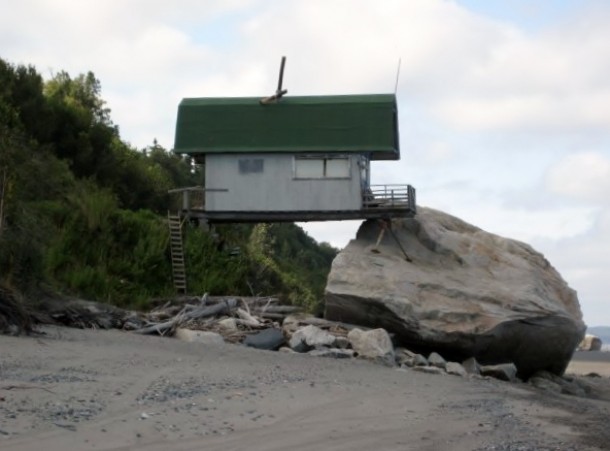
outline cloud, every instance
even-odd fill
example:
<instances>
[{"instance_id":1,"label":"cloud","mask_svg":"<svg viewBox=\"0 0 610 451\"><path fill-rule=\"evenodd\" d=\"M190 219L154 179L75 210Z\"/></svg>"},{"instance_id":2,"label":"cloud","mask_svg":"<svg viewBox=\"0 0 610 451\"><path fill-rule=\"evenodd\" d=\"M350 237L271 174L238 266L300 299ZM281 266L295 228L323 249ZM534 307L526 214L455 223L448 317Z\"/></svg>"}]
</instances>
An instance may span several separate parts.
<instances>
[{"instance_id":1,"label":"cloud","mask_svg":"<svg viewBox=\"0 0 610 451\"><path fill-rule=\"evenodd\" d=\"M610 209L599 211L590 230L585 234L559 241L551 241L547 239L534 240L533 244L544 250L546 256L568 282L571 287L576 289L585 317L585 321L591 326L610 324L610 319L608 315L608 269L610 265Z\"/></svg>"},{"instance_id":2,"label":"cloud","mask_svg":"<svg viewBox=\"0 0 610 451\"><path fill-rule=\"evenodd\" d=\"M361 220L348 220L344 221L311 222L303 223L298 223L310 236L314 237L319 241L325 241L335 247L340 249L346 246L350 240L355 238L358 229L362 222Z\"/></svg>"},{"instance_id":3,"label":"cloud","mask_svg":"<svg viewBox=\"0 0 610 451\"><path fill-rule=\"evenodd\" d=\"M602 204L610 207L610 155L592 151L567 155L556 163L549 171L546 178L546 182L550 191L567 198L591 204Z\"/></svg>"},{"instance_id":4,"label":"cloud","mask_svg":"<svg viewBox=\"0 0 610 451\"><path fill-rule=\"evenodd\" d=\"M252 0L181 1L178 7L168 2L135 0L128 3L115 0L100 2L26 0L2 9L0 43L20 62L34 62L44 70L68 70L74 74L92 69L103 82L105 96L141 99L144 91L173 96L264 95L275 88L280 55L288 55L285 84L290 94L393 92L398 60L402 59L399 88L400 105L412 105L450 126L470 131L573 128L585 126L602 127L610 126L610 61L603 57L610 33L606 24L610 16L610 7L587 11L556 28L537 34L525 33L516 26L494 20L468 10L451 1L427 0L370 2L365 0L256 1ZM175 107L164 113L165 127L150 123L167 146L171 143ZM141 146L146 144L133 136L141 121L132 122L126 114L121 128L128 139ZM227 47L214 35L232 36L234 45ZM31 55L31 61L21 61L23 53Z\"/></svg>"}]
</instances>

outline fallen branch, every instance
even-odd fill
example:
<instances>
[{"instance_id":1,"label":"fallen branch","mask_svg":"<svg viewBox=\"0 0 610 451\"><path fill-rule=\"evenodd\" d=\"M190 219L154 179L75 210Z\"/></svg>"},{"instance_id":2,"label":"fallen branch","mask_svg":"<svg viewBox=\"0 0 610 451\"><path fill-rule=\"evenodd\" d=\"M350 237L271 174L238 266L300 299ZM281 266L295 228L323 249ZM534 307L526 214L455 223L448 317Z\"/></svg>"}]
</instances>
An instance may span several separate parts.
<instances>
[{"instance_id":1,"label":"fallen branch","mask_svg":"<svg viewBox=\"0 0 610 451\"><path fill-rule=\"evenodd\" d=\"M249 313L239 308L238 308L236 312L239 318L238 323L245 326L257 328L263 326L261 322L256 318Z\"/></svg>"}]
</instances>

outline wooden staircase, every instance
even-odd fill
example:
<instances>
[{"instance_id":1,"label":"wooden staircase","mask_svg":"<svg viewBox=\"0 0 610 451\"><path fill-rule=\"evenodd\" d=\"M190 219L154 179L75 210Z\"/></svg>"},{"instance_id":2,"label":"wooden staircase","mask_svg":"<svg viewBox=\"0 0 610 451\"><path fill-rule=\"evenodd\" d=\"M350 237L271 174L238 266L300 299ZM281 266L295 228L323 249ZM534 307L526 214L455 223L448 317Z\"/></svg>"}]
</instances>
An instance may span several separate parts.
<instances>
[{"instance_id":1,"label":"wooden staircase","mask_svg":"<svg viewBox=\"0 0 610 451\"><path fill-rule=\"evenodd\" d=\"M186 273L182 235L182 221L180 215L173 215L168 212L168 220L170 235L170 245L172 269L173 280L175 289L177 293L185 294L187 290L186 279Z\"/></svg>"}]
</instances>

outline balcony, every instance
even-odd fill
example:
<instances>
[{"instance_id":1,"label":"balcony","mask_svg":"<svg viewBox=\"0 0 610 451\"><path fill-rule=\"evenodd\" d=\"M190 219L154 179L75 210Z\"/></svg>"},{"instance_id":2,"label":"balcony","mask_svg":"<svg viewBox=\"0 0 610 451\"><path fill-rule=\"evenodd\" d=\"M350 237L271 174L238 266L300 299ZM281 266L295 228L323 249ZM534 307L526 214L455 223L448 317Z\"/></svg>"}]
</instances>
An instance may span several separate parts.
<instances>
[{"instance_id":1,"label":"balcony","mask_svg":"<svg viewBox=\"0 0 610 451\"><path fill-rule=\"evenodd\" d=\"M181 216L205 221L210 223L253 222L298 222L348 220L361 219L387 219L395 217L413 217L416 213L416 190L410 185L390 184L386 185L373 185L362 191L362 198L361 209L357 210L269 211L210 211L205 209L205 191L228 191L223 189L207 189L201 186L180 188L171 190L168 192L175 196L173 211L178 210Z\"/></svg>"}]
</instances>

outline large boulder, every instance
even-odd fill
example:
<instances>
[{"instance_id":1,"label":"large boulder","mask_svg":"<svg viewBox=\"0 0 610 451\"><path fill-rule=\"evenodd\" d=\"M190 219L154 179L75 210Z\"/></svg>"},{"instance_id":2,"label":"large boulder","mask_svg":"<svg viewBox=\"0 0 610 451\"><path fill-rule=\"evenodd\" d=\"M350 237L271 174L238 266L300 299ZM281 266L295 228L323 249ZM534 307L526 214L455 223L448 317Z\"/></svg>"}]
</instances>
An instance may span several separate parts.
<instances>
[{"instance_id":1,"label":"large boulder","mask_svg":"<svg viewBox=\"0 0 610 451\"><path fill-rule=\"evenodd\" d=\"M544 257L527 244L488 233L448 214L426 208L419 208L416 218L392 220L392 233L386 232L380 244L376 246L382 225L379 221L367 221L362 224L356 237L334 260L326 289L326 319L373 327L381 327L392 333L401 345L426 355L435 350L447 360L460 361L473 357L483 364L515 363L519 371L519 377L526 378L537 371L544 370L561 375L584 334L585 327L576 294Z\"/></svg>"},{"instance_id":2,"label":"large boulder","mask_svg":"<svg viewBox=\"0 0 610 451\"><path fill-rule=\"evenodd\" d=\"M590 334L586 334L581 342L578 347L578 350L585 351L600 351L602 347L602 340L598 337L594 335Z\"/></svg>"}]
</instances>

